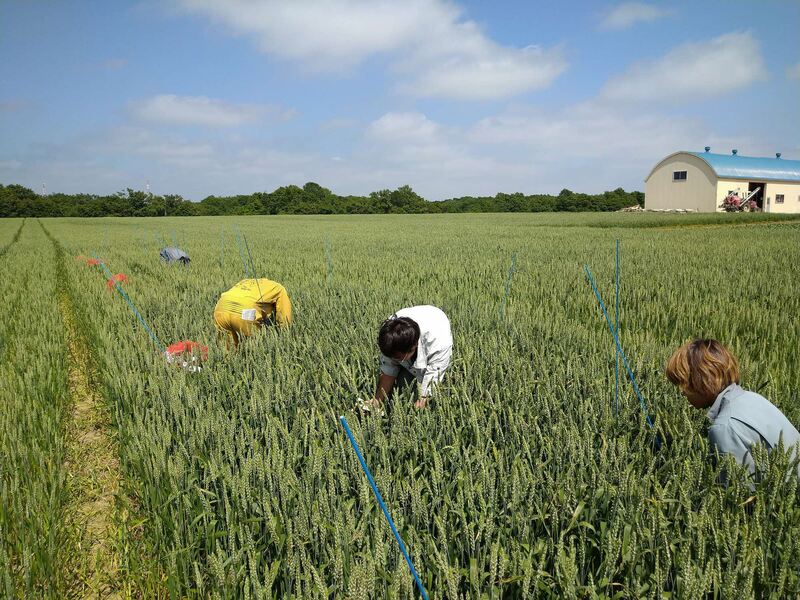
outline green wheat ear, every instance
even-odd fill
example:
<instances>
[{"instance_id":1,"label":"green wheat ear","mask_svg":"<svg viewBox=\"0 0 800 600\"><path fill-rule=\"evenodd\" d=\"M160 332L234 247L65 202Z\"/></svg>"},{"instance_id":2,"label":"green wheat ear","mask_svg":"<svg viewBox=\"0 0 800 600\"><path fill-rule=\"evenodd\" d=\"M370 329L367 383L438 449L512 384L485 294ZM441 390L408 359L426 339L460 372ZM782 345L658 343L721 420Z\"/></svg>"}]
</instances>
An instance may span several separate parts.
<instances>
[{"instance_id":1,"label":"green wheat ear","mask_svg":"<svg viewBox=\"0 0 800 600\"><path fill-rule=\"evenodd\" d=\"M431 598L788 598L800 596L800 494L789 456L757 452L762 477L756 483L733 464L712 462L702 413L693 411L662 376L668 351L701 330L726 338L742 361L743 382L767 396L796 424L800 424L800 365L793 316L800 313L797 224L724 226L732 215L483 214L402 216L376 215L317 217L246 217L250 253L288 290L296 310L292 329L255 336L231 353L215 331L211 311L223 286L242 277L243 264L219 234L246 218L0 220L0 597L67 598L91 594L93 586L136 597L227 598L415 598L415 584L334 417L374 391L377 368L376 326L397 307L428 303L447 308L455 338L454 363L432 406L421 412L397 401L384 419L348 419ZM654 453L634 392L620 384L618 414L614 415L615 359L598 306L576 268L590 261L599 288L608 300L616 265L608 249L618 237L625 247L623 342L644 395L658 410L657 428L672 435L671 445ZM103 247L104 259L129 276L129 291L143 317L165 339L197 339L210 347L209 367L196 377L167 370L124 301L111 301L99 269L74 258ZM118 487L107 503L102 552L87 553L85 502L101 495L107 473L117 474ZM152 237L173 228L192 251L192 269L163 269ZM497 314L514 251L525 264L514 273L502 328ZM95 413L82 422L75 408L82 391L94 398ZM722 469L728 472L728 486L715 483Z\"/></svg>"}]
</instances>

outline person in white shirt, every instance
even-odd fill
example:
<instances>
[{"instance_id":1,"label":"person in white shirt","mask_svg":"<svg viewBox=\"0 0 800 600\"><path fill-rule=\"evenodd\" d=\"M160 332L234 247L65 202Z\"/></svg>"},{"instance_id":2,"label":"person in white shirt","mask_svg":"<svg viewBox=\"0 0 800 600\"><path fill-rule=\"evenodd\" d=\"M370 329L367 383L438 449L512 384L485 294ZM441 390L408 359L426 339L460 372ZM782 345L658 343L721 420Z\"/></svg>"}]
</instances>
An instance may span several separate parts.
<instances>
[{"instance_id":1,"label":"person in white shirt","mask_svg":"<svg viewBox=\"0 0 800 600\"><path fill-rule=\"evenodd\" d=\"M435 385L441 380L451 361L453 344L449 320L443 311L436 307L428 305L400 309L382 324L377 341L381 352L380 363L380 377L374 398L366 405L379 409L383 401L389 398L398 378L403 383L410 383L416 381L419 385L419 395L415 404L415 408L424 408Z\"/></svg>"}]
</instances>

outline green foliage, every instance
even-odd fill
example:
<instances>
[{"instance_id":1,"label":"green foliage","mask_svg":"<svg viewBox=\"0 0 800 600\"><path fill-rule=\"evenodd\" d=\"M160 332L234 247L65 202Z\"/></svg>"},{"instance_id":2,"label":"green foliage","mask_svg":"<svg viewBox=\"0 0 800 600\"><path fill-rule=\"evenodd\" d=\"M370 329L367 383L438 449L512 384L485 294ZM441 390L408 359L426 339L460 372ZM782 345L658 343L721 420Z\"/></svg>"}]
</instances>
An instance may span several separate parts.
<instances>
[{"instance_id":1,"label":"green foliage","mask_svg":"<svg viewBox=\"0 0 800 600\"><path fill-rule=\"evenodd\" d=\"M0 244L10 241L0 261L0 304L3 314L0 324L0 595L6 598L40 597L64 598L71 550L66 516L64 512L68 491L64 466L66 430L64 424L69 414L64 326L59 316L57 278L53 248L38 225L29 221L20 230L21 221L1 222Z\"/></svg>"},{"instance_id":2,"label":"green foliage","mask_svg":"<svg viewBox=\"0 0 800 600\"><path fill-rule=\"evenodd\" d=\"M800 592L800 492L784 455L762 456L764 477L752 487L740 469L711 461L701 412L693 410L663 377L663 364L672 349L693 335L709 335L726 341L741 360L744 386L761 389L795 424L800 423L800 369L795 320L800 311L798 223L720 227L733 215L406 215L166 219L157 223L177 232L193 261L189 268L160 264L154 222L131 219L47 219L46 226L72 256L101 249L112 271L128 274L127 291L162 340L195 339L211 346L207 369L195 375L166 366L122 299L107 291L100 269L70 261L68 275L96 354L117 431L125 491L138 518L132 519L126 568L142 597L277 598L414 598L413 581L336 418L345 413L432 598L483 598L796 597ZM416 411L409 396L395 396L385 418L357 418L351 411L355 398L373 392L378 368L374 337L381 320L400 307L424 303L440 305L452 319L456 357L446 382L427 410ZM230 237L221 260L220 229L236 224L247 237L258 273L284 283L293 299L296 323L287 331L264 330L230 354L214 329L211 312L218 295L242 277L240 259ZM605 325L580 267L589 261L605 298L613 291L615 237L623 240L622 340L662 435L672 441L657 452L632 392L625 386L618 418L613 415L614 355ZM512 252L518 252L513 285L500 318ZM324 193L312 187L285 189L287 196ZM715 484L723 466L732 474L728 488ZM0 230L0 244L13 236L17 221ZM336 277L329 279L326 247L332 249ZM748 251L748 269L736 259ZM45 369L50 355L34 359Z\"/></svg>"},{"instance_id":3,"label":"green foliage","mask_svg":"<svg viewBox=\"0 0 800 600\"><path fill-rule=\"evenodd\" d=\"M230 356L214 338L209 313L216 295L240 276L218 270L218 249L199 242L213 237L218 221L195 221L180 236L190 240L191 269L166 268L125 240L128 221L109 224L118 243L108 257L114 269L134 275L128 289L166 340L188 337L212 342L213 364L197 378L164 369L122 303L110 300L97 273L79 265L73 270L86 303L97 308L95 323L110 398L116 407L128 487L146 519L145 530L174 594L333 597L411 596L411 581L335 419L373 386L376 367L374 331L381 319L399 306L427 301L444 307L453 320L458 355L451 377L432 409L418 413L398 398L387 420L352 421L372 468L433 595L647 595L670 591L681 597L735 589L760 596L780 588L798 591L797 574L782 567L799 559L797 490L775 473L756 489L754 502L746 485L719 488L700 432L701 416L692 412L659 375L666 352L691 334L712 332L735 345L752 380L771 379L772 398L797 422L797 360L785 318L798 311L797 283L789 281L763 302L763 311L745 310L728 292L733 281L756 294L768 283L754 271L742 281L723 257L742 243L742 232L717 231L715 253L669 261L665 255L710 232L622 232L626 262L623 306L634 306L623 323L623 334L646 392L657 408L660 427L676 436L672 447L654 455L633 398L627 395L618 421L609 412L613 353L577 264L590 256L598 274L610 275L613 236L603 230L537 230L535 237L509 218L396 217L394 221L365 216L357 219L260 219L241 225L267 275L286 284L297 304L297 323L289 332L267 331ZM798 228L746 230L756 261L779 273L798 259L784 243ZM497 314L510 248L520 248L520 267L505 326L498 323ZM86 250L93 234L83 223L58 222L52 229L77 252ZM337 250L337 278L327 281L323 247L329 237ZM597 247L608 244L608 259L598 259ZM409 268L399 268L392 258L398 255ZM682 264L676 273L663 264Z\"/></svg>"},{"instance_id":4,"label":"green foliage","mask_svg":"<svg viewBox=\"0 0 800 600\"><path fill-rule=\"evenodd\" d=\"M308 182L301 188L294 185L281 187L270 193L264 192L226 197L210 196L196 203L185 200L177 195L158 196L130 189L112 196L52 194L43 197L20 185L0 186L0 217L49 216L93 217L104 216L181 216L312 214L353 214L497 212L611 211L638 204L643 205L644 195L640 192L626 192L621 188L598 195L578 194L564 189L557 197L548 195L498 194L494 197L456 198L439 202L429 202L414 192L410 186L404 185L395 190L380 190L365 197L337 195L316 183Z\"/></svg>"}]
</instances>

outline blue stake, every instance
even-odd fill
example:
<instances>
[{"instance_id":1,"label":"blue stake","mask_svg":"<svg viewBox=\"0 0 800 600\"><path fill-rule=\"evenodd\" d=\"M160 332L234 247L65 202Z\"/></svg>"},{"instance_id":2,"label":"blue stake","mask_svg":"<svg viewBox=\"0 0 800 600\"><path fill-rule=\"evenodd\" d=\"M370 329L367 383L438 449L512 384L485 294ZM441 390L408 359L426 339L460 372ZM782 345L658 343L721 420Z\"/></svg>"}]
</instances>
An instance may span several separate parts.
<instances>
[{"instance_id":1,"label":"blue stake","mask_svg":"<svg viewBox=\"0 0 800 600\"><path fill-rule=\"evenodd\" d=\"M225 246L224 229L225 228L221 229L221 243L220 264L220 268L224 268L224 252Z\"/></svg>"},{"instance_id":2,"label":"blue stake","mask_svg":"<svg viewBox=\"0 0 800 600\"><path fill-rule=\"evenodd\" d=\"M257 273L252 257L246 237L243 233L241 238L243 238L244 244L249 262L250 269L253 277L257 279Z\"/></svg>"},{"instance_id":3,"label":"blue stake","mask_svg":"<svg viewBox=\"0 0 800 600\"><path fill-rule=\"evenodd\" d=\"M174 230L173 230L171 235L172 235L173 246L177 248L179 247L179 246L176 234Z\"/></svg>"},{"instance_id":4,"label":"blue stake","mask_svg":"<svg viewBox=\"0 0 800 600\"><path fill-rule=\"evenodd\" d=\"M395 538L416 582L419 590L424 600L428 600L428 596L419 576L411 561L410 557L402 540L391 517L368 467L344 416L340 416L339 419L356 453L363 470L383 512L389 524Z\"/></svg>"},{"instance_id":5,"label":"blue stake","mask_svg":"<svg viewBox=\"0 0 800 600\"><path fill-rule=\"evenodd\" d=\"M243 233L242 236L249 260L250 269L252 273L252 276L256 281L259 294L259 301L263 300L262 299L263 295L260 289L260 281L257 275L255 267L252 258L246 237Z\"/></svg>"},{"instance_id":6,"label":"blue stake","mask_svg":"<svg viewBox=\"0 0 800 600\"><path fill-rule=\"evenodd\" d=\"M241 235L238 229L238 227L234 226L234 230L236 238L237 247L239 252L243 267L244 272L247 277L251 278L252 276L249 271L249 270L242 246Z\"/></svg>"},{"instance_id":7,"label":"blue stake","mask_svg":"<svg viewBox=\"0 0 800 600\"><path fill-rule=\"evenodd\" d=\"M509 269L505 286L505 290L504 297L500 310L500 316L501 320L505 320L506 311L506 307L509 296L514 273L516 269L517 254L515 251L512 256L511 264Z\"/></svg>"},{"instance_id":8,"label":"blue stake","mask_svg":"<svg viewBox=\"0 0 800 600\"><path fill-rule=\"evenodd\" d=\"M619 325L620 303L620 242L618 238L616 241L616 301L615 324L615 329L618 339L619 337ZM614 406L615 416L618 416L619 394L619 355L615 350L615 402Z\"/></svg>"},{"instance_id":9,"label":"blue stake","mask_svg":"<svg viewBox=\"0 0 800 600\"><path fill-rule=\"evenodd\" d=\"M137 240L141 245L143 249L146 253L146 236L144 233L140 222L137 222L136 228Z\"/></svg>"},{"instance_id":10,"label":"blue stake","mask_svg":"<svg viewBox=\"0 0 800 600\"><path fill-rule=\"evenodd\" d=\"M646 403L640 391L634 375L630 367L626 356L621 347L618 337L596 285L589 267L585 265L585 272L601 308L608 327L614 339L618 355L622 358L623 363L646 418L648 424L652 429L654 425L650 417Z\"/></svg>"},{"instance_id":11,"label":"blue stake","mask_svg":"<svg viewBox=\"0 0 800 600\"><path fill-rule=\"evenodd\" d=\"M328 236L325 241L325 250L327 265L327 279L329 284L332 283L333 277L333 270L332 247L331 242Z\"/></svg>"},{"instance_id":12,"label":"blue stake","mask_svg":"<svg viewBox=\"0 0 800 600\"><path fill-rule=\"evenodd\" d=\"M162 353L166 351L165 346L160 341L147 324L126 293L121 287L117 281L114 281L115 288L126 301L137 317L140 322L148 333L153 341L158 346ZM98 260L109 279L113 280L113 275L103 262L102 262L95 253L94 258Z\"/></svg>"}]
</instances>

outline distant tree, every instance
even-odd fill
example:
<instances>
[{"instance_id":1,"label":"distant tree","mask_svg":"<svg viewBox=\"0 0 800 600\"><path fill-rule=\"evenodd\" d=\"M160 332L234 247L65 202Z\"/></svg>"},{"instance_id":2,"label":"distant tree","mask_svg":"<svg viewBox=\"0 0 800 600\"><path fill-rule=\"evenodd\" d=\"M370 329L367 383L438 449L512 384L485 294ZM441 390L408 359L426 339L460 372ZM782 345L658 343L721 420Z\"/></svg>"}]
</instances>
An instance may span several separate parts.
<instances>
[{"instance_id":1,"label":"distant tree","mask_svg":"<svg viewBox=\"0 0 800 600\"><path fill-rule=\"evenodd\" d=\"M125 212L130 213L120 216L145 216L149 204L152 198L152 196L146 192L127 188L125 192L119 192L118 196L120 199L125 201L124 205L126 208Z\"/></svg>"},{"instance_id":2,"label":"distant tree","mask_svg":"<svg viewBox=\"0 0 800 600\"><path fill-rule=\"evenodd\" d=\"M396 190L390 193L389 197L392 208L392 212L421 212L425 209L426 202L422 197L415 193L409 185L403 185Z\"/></svg>"},{"instance_id":3,"label":"distant tree","mask_svg":"<svg viewBox=\"0 0 800 600\"><path fill-rule=\"evenodd\" d=\"M628 192L621 188L594 195L577 193L565 188L556 196L543 194L499 193L493 196L451 198L440 202L427 201L406 184L394 190L385 189L373 192L367 196L340 196L314 182L308 182L301 187L294 185L282 186L273 191L223 197L209 196L197 203L189 201L174 193L160 196L129 188L112 195L102 196L87 194L52 194L44 197L20 185L0 185L0 217L41 216L69 216L82 217L105 216L153 216L174 215L324 214L425 213L579 211L612 211L636 204L643 205L644 194L638 191Z\"/></svg>"},{"instance_id":4,"label":"distant tree","mask_svg":"<svg viewBox=\"0 0 800 600\"><path fill-rule=\"evenodd\" d=\"M177 214L184 200L180 195L174 194L168 194L163 196L161 204L165 207L165 214L170 215Z\"/></svg>"}]
</instances>

